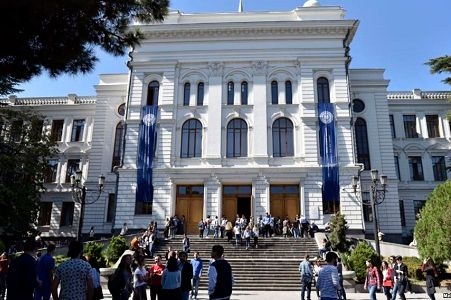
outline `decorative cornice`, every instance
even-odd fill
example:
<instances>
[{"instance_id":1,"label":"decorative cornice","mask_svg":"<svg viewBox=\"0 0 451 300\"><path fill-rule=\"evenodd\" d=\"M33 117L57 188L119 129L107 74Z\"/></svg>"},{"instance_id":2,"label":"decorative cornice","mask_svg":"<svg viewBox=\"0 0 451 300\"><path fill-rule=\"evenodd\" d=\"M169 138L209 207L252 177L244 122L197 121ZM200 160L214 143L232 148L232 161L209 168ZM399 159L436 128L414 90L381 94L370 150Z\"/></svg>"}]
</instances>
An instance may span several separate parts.
<instances>
[{"instance_id":1,"label":"decorative cornice","mask_svg":"<svg viewBox=\"0 0 451 300\"><path fill-rule=\"evenodd\" d=\"M209 75L212 76L221 76L223 75L224 67L224 63L220 62L210 62L209 64L208 62Z\"/></svg>"},{"instance_id":2,"label":"decorative cornice","mask_svg":"<svg viewBox=\"0 0 451 300\"><path fill-rule=\"evenodd\" d=\"M0 105L13 106L26 106L49 105L62 105L85 104L96 104L96 97L90 96L82 96L70 95L67 97L48 97L26 98L19 98L12 96L6 99L0 99Z\"/></svg>"},{"instance_id":3,"label":"decorative cornice","mask_svg":"<svg viewBox=\"0 0 451 300\"><path fill-rule=\"evenodd\" d=\"M268 62L264 61L258 61L252 63L252 69L253 75L266 75L267 73L268 66Z\"/></svg>"},{"instance_id":4,"label":"decorative cornice","mask_svg":"<svg viewBox=\"0 0 451 300\"><path fill-rule=\"evenodd\" d=\"M239 24L232 26L229 24L208 24L208 27L204 24L184 25L172 25L172 27L164 25L160 26L144 26L140 28L145 34L145 38L149 40L164 40L191 39L206 40L226 38L232 37L246 39L250 38L257 39L272 38L276 36L279 38L297 36L295 37L321 38L327 36L342 36L343 38L347 35L350 28L353 28L346 22L335 22L333 20L331 24L324 23L320 24L313 22L306 24L298 22L290 22L279 25L277 23L265 24L254 23L250 24Z\"/></svg>"},{"instance_id":5,"label":"decorative cornice","mask_svg":"<svg viewBox=\"0 0 451 300\"><path fill-rule=\"evenodd\" d=\"M411 92L401 91L388 92L387 97L388 100L450 100L451 98L451 91L421 91L415 90Z\"/></svg>"}]
</instances>

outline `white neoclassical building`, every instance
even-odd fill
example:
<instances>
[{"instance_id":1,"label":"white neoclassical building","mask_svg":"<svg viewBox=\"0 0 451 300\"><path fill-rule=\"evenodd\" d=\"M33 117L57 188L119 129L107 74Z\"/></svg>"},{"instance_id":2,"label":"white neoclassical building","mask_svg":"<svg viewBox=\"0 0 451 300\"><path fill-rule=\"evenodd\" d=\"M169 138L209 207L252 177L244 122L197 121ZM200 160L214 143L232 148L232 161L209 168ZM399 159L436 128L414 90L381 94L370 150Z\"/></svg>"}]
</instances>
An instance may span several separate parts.
<instances>
[{"instance_id":1,"label":"white neoclassical building","mask_svg":"<svg viewBox=\"0 0 451 300\"><path fill-rule=\"evenodd\" d=\"M105 190L98 201L86 207L83 230L85 234L94 225L97 233L109 233L126 223L132 230L146 227L150 221L156 221L162 226L166 216L185 216L189 232L196 232L198 221L209 215L234 219L237 214L256 217L269 212L275 217L303 215L321 226L338 210L345 215L352 233L371 232L373 213L368 205L370 198L370 169L377 169L389 178L385 198L376 208L380 229L387 237L398 240L409 235L415 223L415 216L434 187L448 178L446 169L451 135L446 113L451 107L448 101L451 92L426 92L416 89L411 92L389 92L383 69L350 69L350 45L360 22L346 19L343 8L334 6L319 6L316 1L307 1L304 6L283 12L253 12L190 14L172 11L162 24L136 24L145 35L145 41L130 53L129 75L101 75L94 97L32 98L8 98L0 101L11 106L32 106L47 116L46 130L58 137L61 155L49 160L48 192L43 195L39 225L45 235L76 235L80 207L72 201L69 182L70 173L81 168L88 191L94 190L98 174L106 175ZM151 142L144 148L144 132L150 126L153 131L147 135ZM351 177L360 175L358 187L351 186ZM147 113L149 108L157 109L157 113ZM330 110L322 115L323 105Z\"/></svg>"}]
</instances>

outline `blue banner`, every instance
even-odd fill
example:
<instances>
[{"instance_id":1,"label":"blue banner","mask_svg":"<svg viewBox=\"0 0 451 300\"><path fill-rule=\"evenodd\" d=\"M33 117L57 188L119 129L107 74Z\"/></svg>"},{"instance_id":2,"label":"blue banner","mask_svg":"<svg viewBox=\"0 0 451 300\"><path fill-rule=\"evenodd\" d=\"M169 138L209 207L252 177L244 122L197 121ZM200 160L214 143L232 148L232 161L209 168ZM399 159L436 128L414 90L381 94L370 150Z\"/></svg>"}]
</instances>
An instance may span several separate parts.
<instances>
[{"instance_id":1,"label":"blue banner","mask_svg":"<svg viewBox=\"0 0 451 300\"><path fill-rule=\"evenodd\" d=\"M142 117L139 129L139 139L137 163L137 178L136 201L140 202L153 203L153 193L152 174L153 160L155 153L157 135L156 124L158 113L158 106L154 105L150 106L144 106L142 109Z\"/></svg>"},{"instance_id":2,"label":"blue banner","mask_svg":"<svg viewBox=\"0 0 451 300\"><path fill-rule=\"evenodd\" d=\"M318 103L319 133L319 141L323 180L323 200L327 202L339 202L339 178L338 155L336 144L335 114L334 105L330 103Z\"/></svg>"}]
</instances>

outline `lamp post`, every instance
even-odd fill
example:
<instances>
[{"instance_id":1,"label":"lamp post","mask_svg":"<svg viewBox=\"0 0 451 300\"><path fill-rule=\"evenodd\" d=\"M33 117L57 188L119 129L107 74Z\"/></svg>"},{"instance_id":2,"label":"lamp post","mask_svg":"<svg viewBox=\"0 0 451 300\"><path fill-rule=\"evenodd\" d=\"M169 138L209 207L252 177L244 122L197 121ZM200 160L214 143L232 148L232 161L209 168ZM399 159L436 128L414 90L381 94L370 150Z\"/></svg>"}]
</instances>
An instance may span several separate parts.
<instances>
[{"instance_id":1,"label":"lamp post","mask_svg":"<svg viewBox=\"0 0 451 300\"><path fill-rule=\"evenodd\" d=\"M370 204L372 209L373 217L373 228L375 243L376 252L380 257L380 246L378 232L378 219L377 215L376 206L382 203L385 199L386 190L387 184L387 175L381 175L378 177L378 169L372 169L371 172L370 200ZM355 195L357 192L357 188L360 178L359 176L353 176L352 181L352 185ZM369 204L363 203L365 205Z\"/></svg>"},{"instance_id":2,"label":"lamp post","mask_svg":"<svg viewBox=\"0 0 451 300\"><path fill-rule=\"evenodd\" d=\"M95 200L91 202L87 203L86 200L87 189L85 185L81 183L82 177L82 170L76 170L75 174L71 175L70 180L72 196L75 203L80 203L80 214L77 234L77 238L80 242L82 239L82 232L84 217L85 206L88 204L93 204L99 199L104 187L105 178L102 174L98 178L98 194Z\"/></svg>"}]
</instances>

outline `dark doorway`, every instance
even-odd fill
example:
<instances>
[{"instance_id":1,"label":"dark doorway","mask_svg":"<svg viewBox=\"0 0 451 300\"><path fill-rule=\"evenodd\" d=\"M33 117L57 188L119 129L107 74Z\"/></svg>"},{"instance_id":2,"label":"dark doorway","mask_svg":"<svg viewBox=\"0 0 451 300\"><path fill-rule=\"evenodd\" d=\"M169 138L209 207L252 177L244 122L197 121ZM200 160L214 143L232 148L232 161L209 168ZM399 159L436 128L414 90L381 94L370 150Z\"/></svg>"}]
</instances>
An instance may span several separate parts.
<instances>
[{"instance_id":1,"label":"dark doorway","mask_svg":"<svg viewBox=\"0 0 451 300\"><path fill-rule=\"evenodd\" d=\"M243 213L248 221L251 215L251 198L249 197L238 197L237 200L237 214L242 217Z\"/></svg>"}]
</instances>

